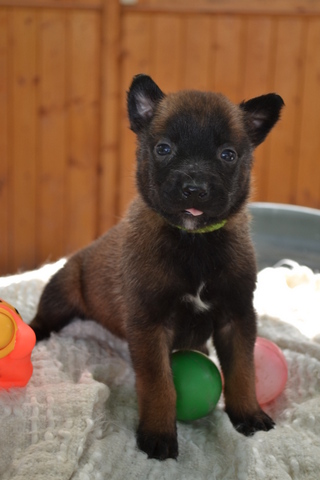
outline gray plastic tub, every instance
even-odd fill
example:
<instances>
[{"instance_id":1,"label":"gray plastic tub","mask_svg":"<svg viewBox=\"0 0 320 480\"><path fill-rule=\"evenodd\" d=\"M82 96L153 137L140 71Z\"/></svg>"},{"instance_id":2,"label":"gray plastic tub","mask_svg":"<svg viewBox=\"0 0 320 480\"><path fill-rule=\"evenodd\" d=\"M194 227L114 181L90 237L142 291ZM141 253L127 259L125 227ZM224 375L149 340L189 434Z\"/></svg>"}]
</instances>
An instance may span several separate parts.
<instances>
[{"instance_id":1,"label":"gray plastic tub","mask_svg":"<svg viewBox=\"0 0 320 480\"><path fill-rule=\"evenodd\" d=\"M270 203L250 203L249 208L252 218L252 224L251 222L252 235L256 250L259 269L274 265L281 260L285 259L289 259L309 267L318 272L320 271L320 210L309 208L289 205Z\"/></svg>"}]
</instances>

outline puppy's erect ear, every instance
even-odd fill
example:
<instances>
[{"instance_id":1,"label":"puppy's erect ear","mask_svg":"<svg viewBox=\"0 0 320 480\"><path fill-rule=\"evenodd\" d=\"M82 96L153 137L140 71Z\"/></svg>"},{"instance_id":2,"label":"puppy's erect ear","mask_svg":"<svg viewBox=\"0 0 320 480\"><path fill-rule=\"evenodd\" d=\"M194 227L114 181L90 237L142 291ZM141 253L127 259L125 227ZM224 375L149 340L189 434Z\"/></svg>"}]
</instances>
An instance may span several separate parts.
<instances>
[{"instance_id":1,"label":"puppy's erect ear","mask_svg":"<svg viewBox=\"0 0 320 480\"><path fill-rule=\"evenodd\" d=\"M282 98L278 95L274 93L260 96L240 104L240 108L245 112L245 118L247 131L252 143L256 148L265 138L275 124L279 119L281 110L284 105Z\"/></svg>"},{"instance_id":2,"label":"puppy's erect ear","mask_svg":"<svg viewBox=\"0 0 320 480\"><path fill-rule=\"evenodd\" d=\"M155 108L159 101L165 96L164 94L150 77L143 74L141 74L134 77L127 96L127 104L130 123L130 127L135 133L139 133L148 123L154 114Z\"/></svg>"}]
</instances>

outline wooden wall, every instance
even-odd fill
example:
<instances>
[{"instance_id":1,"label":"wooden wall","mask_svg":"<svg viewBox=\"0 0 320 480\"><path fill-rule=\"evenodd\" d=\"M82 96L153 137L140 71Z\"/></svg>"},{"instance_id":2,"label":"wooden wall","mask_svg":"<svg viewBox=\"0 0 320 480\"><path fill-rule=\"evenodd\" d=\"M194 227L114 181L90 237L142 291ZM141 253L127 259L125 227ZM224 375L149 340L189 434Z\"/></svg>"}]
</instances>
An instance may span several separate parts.
<instances>
[{"instance_id":1,"label":"wooden wall","mask_svg":"<svg viewBox=\"0 0 320 480\"><path fill-rule=\"evenodd\" d=\"M261 2L222 1L213 2L208 0L192 1L173 0L164 2L153 0L140 0L140 8L133 7L124 11L122 17L122 53L121 90L122 96L133 72L142 71L151 74L166 92L186 88L208 89L222 92L236 103L264 93L276 91L282 96L286 104L281 121L264 144L257 150L255 168L255 200L299 204L320 208L320 163L318 155L320 148L320 14L303 14L294 2L264 2L268 9L261 12ZM122 144L121 207L125 207L131 194L131 178L133 150L131 146L131 135L123 120L121 134ZM306 8L309 2L301 2Z\"/></svg>"},{"instance_id":2,"label":"wooden wall","mask_svg":"<svg viewBox=\"0 0 320 480\"><path fill-rule=\"evenodd\" d=\"M35 267L46 260L54 260L88 243L115 221L115 169L113 132L104 125L110 115L110 126L116 117L112 92L114 82L113 53L110 48L114 42L114 27L109 30L108 23L113 19L115 2L104 9L103 3L95 0L60 2L43 1L34 2L10 2L10 6L0 6L0 191L1 213L0 246L0 273ZM109 206L101 212L102 203Z\"/></svg>"},{"instance_id":3,"label":"wooden wall","mask_svg":"<svg viewBox=\"0 0 320 480\"><path fill-rule=\"evenodd\" d=\"M320 208L320 59L320 0L259 0L139 0L133 5L119 5L118 0L0 0L0 197L1 217L0 240L0 274L36 267L46 260L54 260L88 243L113 224L122 215L134 193L134 135L129 131L124 97L133 75L140 72L151 74L163 90L168 92L183 88L219 90L236 102L273 90L282 95L286 104L282 119L265 144L258 148L254 170L255 180L255 200L299 204Z\"/></svg>"}]
</instances>

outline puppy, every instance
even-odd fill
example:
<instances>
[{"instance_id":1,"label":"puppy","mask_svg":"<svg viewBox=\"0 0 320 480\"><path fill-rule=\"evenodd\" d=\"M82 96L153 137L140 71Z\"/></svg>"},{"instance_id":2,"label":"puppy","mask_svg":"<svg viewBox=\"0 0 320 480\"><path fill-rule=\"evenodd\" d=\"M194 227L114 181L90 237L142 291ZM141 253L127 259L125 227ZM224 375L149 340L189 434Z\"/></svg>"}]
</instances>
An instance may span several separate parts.
<instances>
[{"instance_id":1,"label":"puppy","mask_svg":"<svg viewBox=\"0 0 320 480\"><path fill-rule=\"evenodd\" d=\"M55 274L44 289L36 315L31 325L40 340L61 329L75 317L94 319L120 337L127 339L135 373L139 411L138 446L152 458L162 459L178 457L176 422L176 396L170 364L170 353L176 349L194 349L206 352L206 342L212 336L224 376L225 409L236 430L248 436L259 430L269 431L275 423L258 405L255 392L255 375L253 353L256 336L256 316L253 306L253 294L256 282L256 267L254 250L250 238L246 206L250 191L250 180L254 148L262 142L279 118L283 100L276 94L264 95L236 105L220 94L188 91L165 95L148 75L138 75L133 79L128 95L128 110L131 128L137 135L137 194L123 220L99 239L73 255L62 269Z\"/></svg>"}]
</instances>

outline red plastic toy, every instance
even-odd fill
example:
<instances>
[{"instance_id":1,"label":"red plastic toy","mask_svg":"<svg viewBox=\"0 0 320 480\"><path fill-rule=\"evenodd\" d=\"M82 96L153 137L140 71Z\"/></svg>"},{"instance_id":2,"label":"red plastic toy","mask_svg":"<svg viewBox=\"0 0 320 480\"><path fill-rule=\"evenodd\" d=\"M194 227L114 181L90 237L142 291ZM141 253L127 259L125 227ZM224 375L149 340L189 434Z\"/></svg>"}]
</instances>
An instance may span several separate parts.
<instances>
[{"instance_id":1,"label":"red plastic toy","mask_svg":"<svg viewBox=\"0 0 320 480\"><path fill-rule=\"evenodd\" d=\"M24 387L30 379L33 371L33 367L31 361L31 353L34 347L36 340L34 332L22 319L18 311L8 303L0 299L0 388L8 389L14 387Z\"/></svg>"},{"instance_id":2,"label":"red plastic toy","mask_svg":"<svg viewBox=\"0 0 320 480\"><path fill-rule=\"evenodd\" d=\"M254 354L256 374L256 391L257 399L260 405L267 404L280 395L284 389L288 378L288 367L284 355L278 346L265 338L257 337Z\"/></svg>"}]
</instances>

